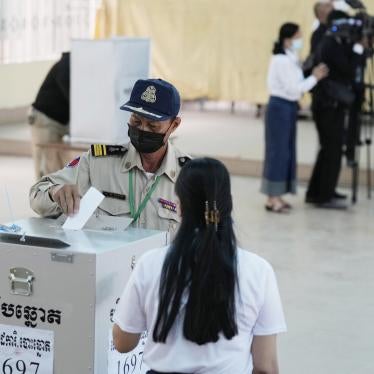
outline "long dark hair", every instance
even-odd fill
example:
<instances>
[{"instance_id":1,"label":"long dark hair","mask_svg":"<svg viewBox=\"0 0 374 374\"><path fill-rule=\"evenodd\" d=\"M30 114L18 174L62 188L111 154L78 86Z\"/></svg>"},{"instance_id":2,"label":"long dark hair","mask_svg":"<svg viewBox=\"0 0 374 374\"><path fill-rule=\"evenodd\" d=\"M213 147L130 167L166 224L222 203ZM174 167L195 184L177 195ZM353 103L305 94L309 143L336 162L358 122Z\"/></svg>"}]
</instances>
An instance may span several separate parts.
<instances>
[{"instance_id":1,"label":"long dark hair","mask_svg":"<svg viewBox=\"0 0 374 374\"><path fill-rule=\"evenodd\" d=\"M181 309L182 296L189 294L185 309L183 327L184 338L200 345L218 340L220 332L228 339L233 338L238 332L235 307L235 291L237 284L237 257L236 240L231 216L232 208L232 202L229 173L223 164L217 160L208 158L200 158L188 162L181 171L176 183L176 193L180 199L182 214L182 222L179 230L168 252L163 265L160 282L158 311L153 336L154 342L165 342L168 335ZM206 223L205 214L207 206L210 212L215 206L219 212L219 224Z\"/></svg>"},{"instance_id":2,"label":"long dark hair","mask_svg":"<svg viewBox=\"0 0 374 374\"><path fill-rule=\"evenodd\" d=\"M293 23L287 22L289 23L284 23L280 28L278 38L276 42L274 44L273 50L273 54L285 54L284 45L283 47L284 41L284 40L288 38L292 38L299 30L299 25Z\"/></svg>"}]
</instances>

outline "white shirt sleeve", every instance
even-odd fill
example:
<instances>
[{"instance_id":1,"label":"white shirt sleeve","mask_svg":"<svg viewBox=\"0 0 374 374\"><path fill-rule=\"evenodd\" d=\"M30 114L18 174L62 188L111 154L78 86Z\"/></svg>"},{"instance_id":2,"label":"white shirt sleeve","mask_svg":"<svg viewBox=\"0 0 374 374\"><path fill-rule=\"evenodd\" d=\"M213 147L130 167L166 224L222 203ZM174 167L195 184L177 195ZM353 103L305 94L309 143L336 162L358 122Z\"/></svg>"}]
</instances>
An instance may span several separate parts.
<instances>
[{"instance_id":1,"label":"white shirt sleeve","mask_svg":"<svg viewBox=\"0 0 374 374\"><path fill-rule=\"evenodd\" d=\"M113 319L116 324L122 329L120 330L130 333L141 333L146 330L146 319L142 296L143 295L141 282L142 276L142 269L141 262L140 260L131 275L129 280L126 285L116 309Z\"/></svg>"},{"instance_id":2,"label":"white shirt sleeve","mask_svg":"<svg viewBox=\"0 0 374 374\"><path fill-rule=\"evenodd\" d=\"M268 77L268 85L270 94L291 100L299 100L303 93L310 91L317 83L317 79L312 75L305 79L304 79L302 71L300 67L286 55L274 55L270 65Z\"/></svg>"},{"instance_id":3,"label":"white shirt sleeve","mask_svg":"<svg viewBox=\"0 0 374 374\"><path fill-rule=\"evenodd\" d=\"M271 266L267 263L267 272L265 280L264 300L259 314L253 330L253 335L271 335L287 331L284 315L279 292L275 275Z\"/></svg>"}]
</instances>

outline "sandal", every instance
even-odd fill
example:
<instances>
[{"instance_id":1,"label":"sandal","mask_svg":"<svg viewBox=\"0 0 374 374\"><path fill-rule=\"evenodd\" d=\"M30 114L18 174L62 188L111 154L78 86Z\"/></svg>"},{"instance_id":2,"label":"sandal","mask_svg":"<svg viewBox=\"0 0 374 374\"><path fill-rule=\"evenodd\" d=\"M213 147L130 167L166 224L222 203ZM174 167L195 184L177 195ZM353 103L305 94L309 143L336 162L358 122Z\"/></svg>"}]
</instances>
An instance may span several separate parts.
<instances>
[{"instance_id":1,"label":"sandal","mask_svg":"<svg viewBox=\"0 0 374 374\"><path fill-rule=\"evenodd\" d=\"M286 207L285 204L275 204L271 205L265 205L265 207L266 211L274 213L288 213L289 209L289 208Z\"/></svg>"},{"instance_id":2,"label":"sandal","mask_svg":"<svg viewBox=\"0 0 374 374\"><path fill-rule=\"evenodd\" d=\"M289 210L293 209L293 206L290 204L286 202L284 202L283 206L284 208Z\"/></svg>"},{"instance_id":3,"label":"sandal","mask_svg":"<svg viewBox=\"0 0 374 374\"><path fill-rule=\"evenodd\" d=\"M284 200L282 198L281 201L285 209L289 209L289 210L293 209L293 206Z\"/></svg>"}]
</instances>

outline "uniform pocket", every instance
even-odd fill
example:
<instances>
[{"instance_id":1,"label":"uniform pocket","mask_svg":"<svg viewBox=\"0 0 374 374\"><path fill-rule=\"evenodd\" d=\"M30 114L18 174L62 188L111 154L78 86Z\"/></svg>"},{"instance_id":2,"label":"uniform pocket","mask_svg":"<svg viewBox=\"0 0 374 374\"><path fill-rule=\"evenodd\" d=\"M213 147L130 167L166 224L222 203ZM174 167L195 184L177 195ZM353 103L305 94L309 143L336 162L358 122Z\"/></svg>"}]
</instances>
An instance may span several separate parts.
<instances>
[{"instance_id":1,"label":"uniform pocket","mask_svg":"<svg viewBox=\"0 0 374 374\"><path fill-rule=\"evenodd\" d=\"M165 208L161 207L159 207L158 210L158 214L160 218L171 220L176 222L179 223L181 222L181 218L178 214L177 212L174 212Z\"/></svg>"},{"instance_id":2,"label":"uniform pocket","mask_svg":"<svg viewBox=\"0 0 374 374\"><path fill-rule=\"evenodd\" d=\"M105 215L106 214L115 216L128 215L130 214L130 209L129 204L127 201L123 201L116 199L108 198L104 198L103 202L99 205L99 207L98 212L103 211Z\"/></svg>"},{"instance_id":3,"label":"uniform pocket","mask_svg":"<svg viewBox=\"0 0 374 374\"><path fill-rule=\"evenodd\" d=\"M165 230L169 232L171 236L171 240L174 238L179 227L181 222L181 218L178 214L177 212L174 212L162 207L159 207L157 211L159 218L161 222L160 227L163 227L163 230Z\"/></svg>"}]
</instances>

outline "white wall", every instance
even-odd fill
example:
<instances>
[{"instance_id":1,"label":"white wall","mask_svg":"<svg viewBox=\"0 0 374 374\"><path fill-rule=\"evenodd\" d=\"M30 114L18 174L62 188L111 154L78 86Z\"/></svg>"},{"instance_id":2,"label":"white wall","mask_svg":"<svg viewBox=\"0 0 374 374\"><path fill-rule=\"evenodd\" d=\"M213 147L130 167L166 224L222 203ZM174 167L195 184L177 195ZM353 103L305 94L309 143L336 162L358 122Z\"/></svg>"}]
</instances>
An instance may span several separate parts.
<instances>
[{"instance_id":1,"label":"white wall","mask_svg":"<svg viewBox=\"0 0 374 374\"><path fill-rule=\"evenodd\" d=\"M17 64L0 64L0 109L10 109L28 106L34 99L41 84L54 61L42 61L38 62Z\"/></svg>"}]
</instances>

